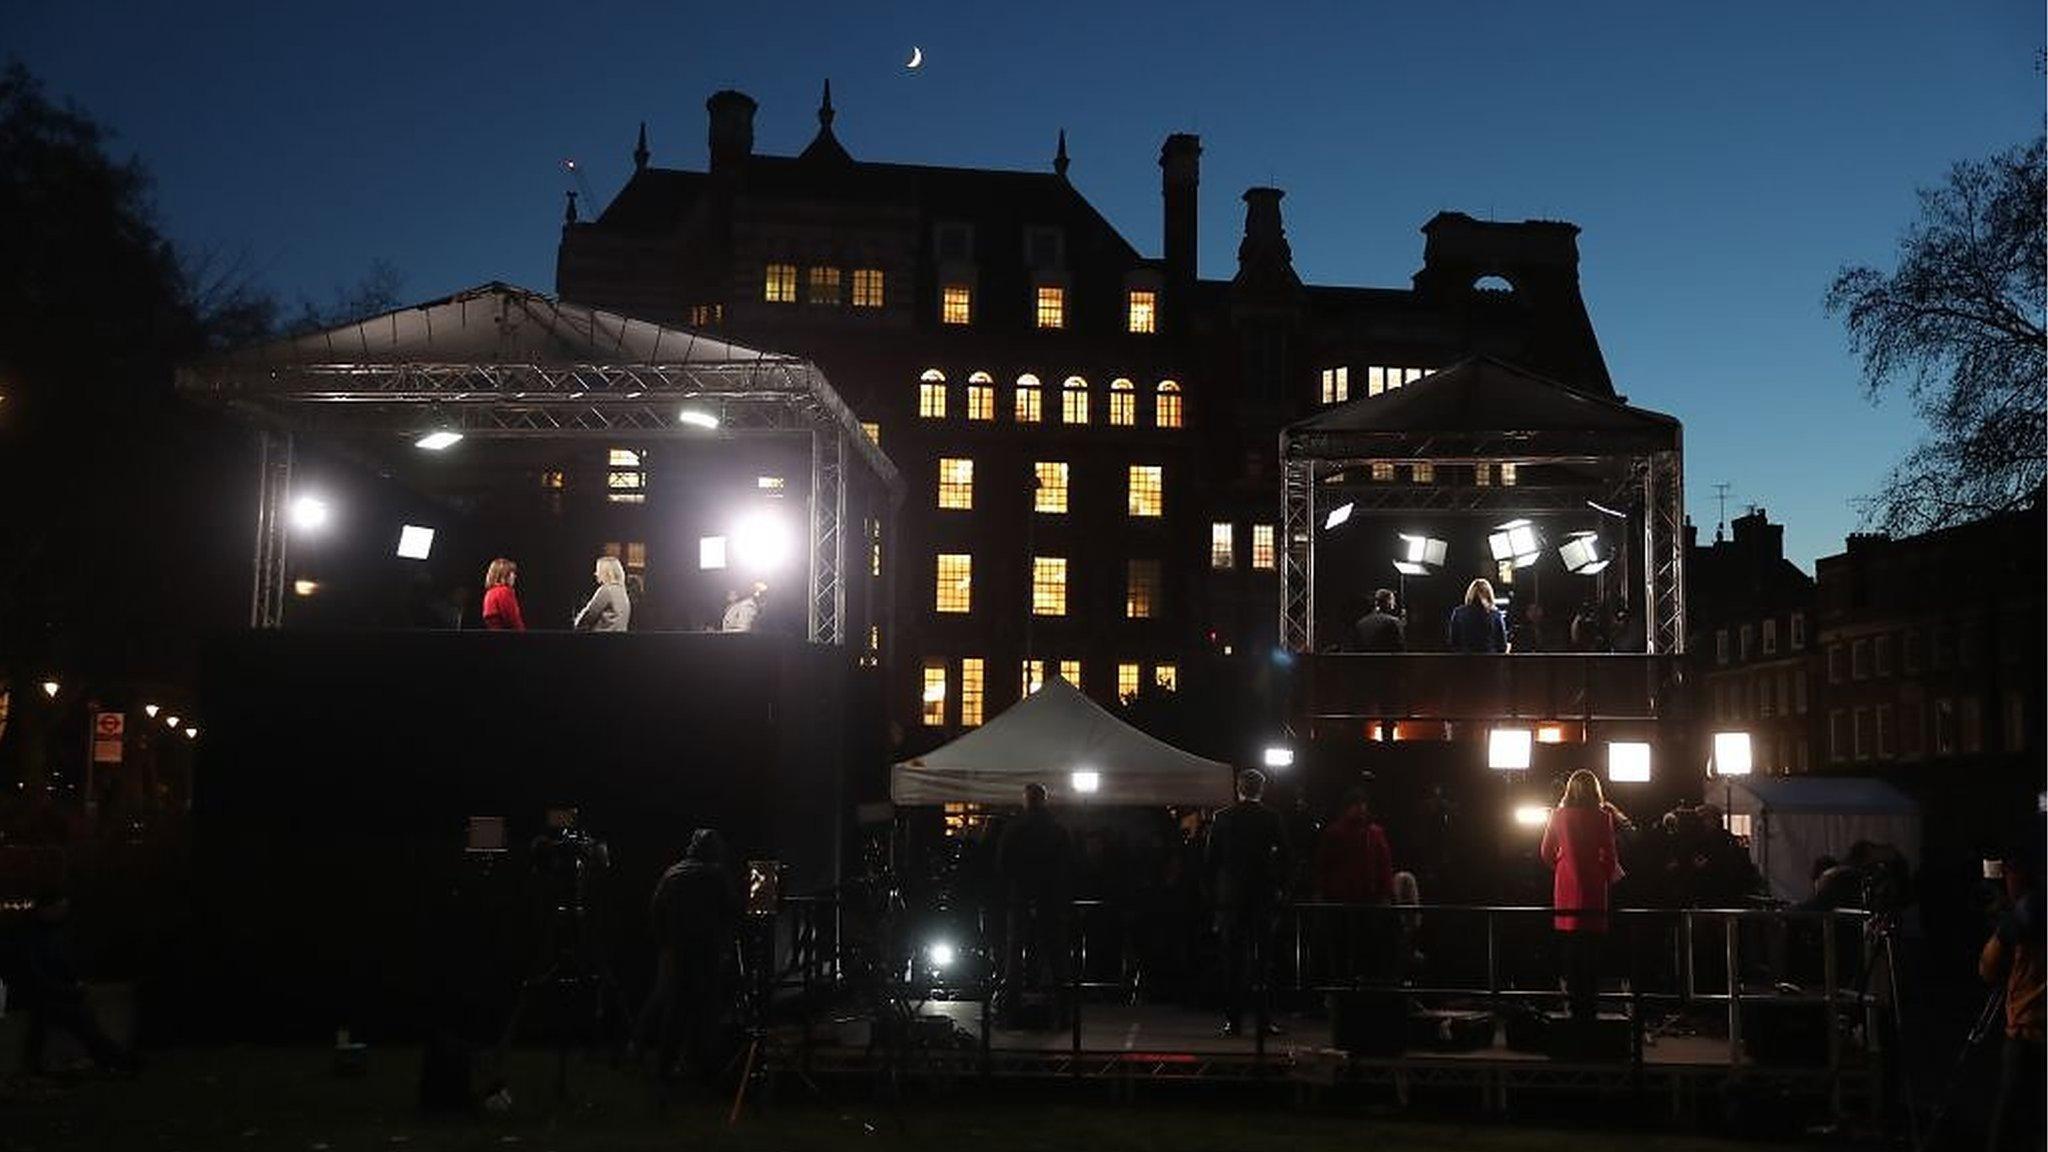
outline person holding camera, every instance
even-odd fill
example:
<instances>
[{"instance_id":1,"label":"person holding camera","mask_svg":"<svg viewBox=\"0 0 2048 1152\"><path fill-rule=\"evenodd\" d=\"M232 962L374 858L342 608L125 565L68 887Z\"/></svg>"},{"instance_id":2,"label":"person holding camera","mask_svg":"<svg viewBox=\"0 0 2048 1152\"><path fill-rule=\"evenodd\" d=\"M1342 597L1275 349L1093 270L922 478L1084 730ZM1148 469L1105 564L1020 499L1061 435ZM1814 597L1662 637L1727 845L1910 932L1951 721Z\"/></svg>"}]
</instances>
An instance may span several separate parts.
<instances>
[{"instance_id":1,"label":"person holding camera","mask_svg":"<svg viewBox=\"0 0 2048 1152\"><path fill-rule=\"evenodd\" d=\"M722 837L714 829L700 828L693 832L683 859L663 872L652 897L651 912L657 949L656 979L636 1028L638 1042L656 1047L659 1063L657 1071L665 1076L677 1067L679 1056L700 1074L707 1075L714 1031L726 1003L728 961L732 958L741 908L738 891L727 871Z\"/></svg>"},{"instance_id":2,"label":"person holding camera","mask_svg":"<svg viewBox=\"0 0 2048 1152\"><path fill-rule=\"evenodd\" d=\"M2048 1120L2041 1087L2048 1068L2044 1055L2044 1025L2048 1025L2048 1011L2044 1011L2044 952L2048 952L2048 933L2044 928L2039 852L2012 852L2003 863L2003 879L2007 900L1992 936L1984 944L1979 957L1979 973L1986 983L2004 986L2004 1036L1997 1089L1987 1135L1986 1149L2042 1148Z\"/></svg>"}]
</instances>

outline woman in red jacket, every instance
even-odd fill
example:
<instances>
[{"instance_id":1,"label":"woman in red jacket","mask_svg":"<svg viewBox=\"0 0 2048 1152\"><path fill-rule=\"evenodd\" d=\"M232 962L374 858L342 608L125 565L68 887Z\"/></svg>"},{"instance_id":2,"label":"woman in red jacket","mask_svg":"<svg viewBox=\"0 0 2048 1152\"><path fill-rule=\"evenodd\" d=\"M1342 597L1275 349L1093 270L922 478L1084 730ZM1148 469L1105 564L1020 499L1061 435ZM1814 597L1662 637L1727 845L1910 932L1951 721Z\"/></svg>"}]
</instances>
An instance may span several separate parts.
<instances>
[{"instance_id":1,"label":"woman in red jacket","mask_svg":"<svg viewBox=\"0 0 2048 1152\"><path fill-rule=\"evenodd\" d=\"M1552 811L1540 848L1541 859L1554 870L1553 908L1565 910L1554 915L1554 927L1559 936L1571 1016L1576 1021L1589 1021L1597 1016L1600 950L1606 931L1609 888L1621 875L1616 847L1616 824L1627 825L1626 817L1604 800L1597 776L1583 768L1570 774L1560 804Z\"/></svg>"},{"instance_id":2,"label":"woman in red jacket","mask_svg":"<svg viewBox=\"0 0 2048 1152\"><path fill-rule=\"evenodd\" d=\"M482 618L487 629L521 631L525 629L514 587L517 575L517 567L513 561L501 557L493 560L487 570L482 607Z\"/></svg>"}]
</instances>

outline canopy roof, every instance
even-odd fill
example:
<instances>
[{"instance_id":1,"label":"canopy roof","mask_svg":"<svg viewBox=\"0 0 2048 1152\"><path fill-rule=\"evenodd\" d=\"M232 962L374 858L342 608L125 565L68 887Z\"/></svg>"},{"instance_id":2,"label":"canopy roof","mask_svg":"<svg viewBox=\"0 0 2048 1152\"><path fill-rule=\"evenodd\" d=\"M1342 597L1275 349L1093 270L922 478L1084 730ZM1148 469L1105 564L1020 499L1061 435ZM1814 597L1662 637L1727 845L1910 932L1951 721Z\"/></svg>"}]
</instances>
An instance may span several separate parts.
<instances>
[{"instance_id":1,"label":"canopy roof","mask_svg":"<svg viewBox=\"0 0 2048 1152\"><path fill-rule=\"evenodd\" d=\"M1771 813L1913 814L1919 810L1916 801L1886 781L1864 777L1789 777L1755 776L1733 781L1730 796L1732 810Z\"/></svg>"},{"instance_id":2,"label":"canopy roof","mask_svg":"<svg viewBox=\"0 0 2048 1152\"><path fill-rule=\"evenodd\" d=\"M1922 820L1918 803L1886 781L1862 777L1782 777L1754 776L1731 781L1727 797L1730 812L1752 817L1749 852L1776 896L1797 901L1810 895L1813 863L1823 854L1844 860L1859 840L1889 845L1902 853L1911 868L1917 870L1921 861Z\"/></svg>"},{"instance_id":3,"label":"canopy roof","mask_svg":"<svg viewBox=\"0 0 2048 1152\"><path fill-rule=\"evenodd\" d=\"M896 804L1016 803L1025 784L1037 781L1065 802L1099 805L1227 805L1233 798L1232 766L1193 755L1154 738L1116 718L1062 678L1053 677L1037 691L978 728L929 753L894 765L890 792ZM1076 792L1072 777L1077 770L1099 773L1099 789L1091 793Z\"/></svg>"}]
</instances>

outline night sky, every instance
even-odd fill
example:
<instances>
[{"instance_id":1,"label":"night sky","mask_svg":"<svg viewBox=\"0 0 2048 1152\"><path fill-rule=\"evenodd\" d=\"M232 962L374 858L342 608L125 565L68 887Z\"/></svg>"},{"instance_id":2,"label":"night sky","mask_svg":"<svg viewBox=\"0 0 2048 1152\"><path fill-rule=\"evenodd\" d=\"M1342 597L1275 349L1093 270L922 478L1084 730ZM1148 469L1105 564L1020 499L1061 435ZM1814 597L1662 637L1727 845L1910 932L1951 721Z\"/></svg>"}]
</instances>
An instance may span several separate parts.
<instances>
[{"instance_id":1,"label":"night sky","mask_svg":"<svg viewBox=\"0 0 2048 1152\"><path fill-rule=\"evenodd\" d=\"M1705 534L1715 521L1714 482L1729 481L1731 513L1753 502L1787 525L1788 555L1808 569L1855 525L1849 499L1871 488L1916 432L1903 398L1869 408L1840 326L1820 309L1827 282L1845 260L1889 265L1898 233L1915 215L1915 187L1939 182L1949 164L2026 141L2041 128L2043 12L2038 0L1940 4L1838 0L1680 5L1635 3L1027 4L335 4L16 0L0 6L0 45L120 135L115 147L154 170L163 225L182 245L242 255L275 292L324 299L382 257L403 272L408 301L499 278L550 292L568 157L580 160L600 208L626 176L636 122L647 120L656 165L703 167L706 95L731 85L757 98L756 149L793 154L813 135L819 81L833 79L839 138L859 159L1040 169L1067 128L1075 183L1143 253L1160 253L1157 146L1173 130L1203 136L1202 274L1231 275L1247 185L1280 185L1298 271L1310 282L1402 286L1421 263L1420 225L1440 208L1500 219L1565 218L1582 226L1583 289L1618 387L1635 401L1686 422L1689 508ZM902 67L914 44L928 57L918 73Z\"/></svg>"}]
</instances>

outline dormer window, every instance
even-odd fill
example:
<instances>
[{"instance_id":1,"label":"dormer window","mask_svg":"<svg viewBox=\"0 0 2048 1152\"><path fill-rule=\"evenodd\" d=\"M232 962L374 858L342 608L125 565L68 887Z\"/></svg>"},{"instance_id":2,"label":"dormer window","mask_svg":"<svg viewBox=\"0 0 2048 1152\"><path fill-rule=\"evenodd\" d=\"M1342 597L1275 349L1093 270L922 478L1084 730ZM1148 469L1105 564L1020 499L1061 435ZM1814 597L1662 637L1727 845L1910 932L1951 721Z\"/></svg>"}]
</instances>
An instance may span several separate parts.
<instances>
[{"instance_id":1,"label":"dormer window","mask_svg":"<svg viewBox=\"0 0 2048 1152\"><path fill-rule=\"evenodd\" d=\"M948 283L942 287L941 314L942 322L949 325L966 325L971 322L972 306L972 291L969 285L962 283Z\"/></svg>"},{"instance_id":2,"label":"dormer window","mask_svg":"<svg viewBox=\"0 0 2048 1152\"><path fill-rule=\"evenodd\" d=\"M1037 329L1064 329L1064 288L1057 286L1040 286L1035 289L1035 319Z\"/></svg>"},{"instance_id":3,"label":"dormer window","mask_svg":"<svg viewBox=\"0 0 2048 1152\"><path fill-rule=\"evenodd\" d=\"M1157 313L1157 295L1154 291L1142 289L1131 289L1128 294L1127 323L1128 331L1133 334L1151 334L1156 331Z\"/></svg>"},{"instance_id":4,"label":"dormer window","mask_svg":"<svg viewBox=\"0 0 2048 1152\"><path fill-rule=\"evenodd\" d=\"M935 250L937 258L942 261L967 261L973 259L973 230L970 225L959 223L944 223L937 226L935 232Z\"/></svg>"},{"instance_id":5,"label":"dormer window","mask_svg":"<svg viewBox=\"0 0 2048 1152\"><path fill-rule=\"evenodd\" d=\"M1063 235L1059 229L1048 227L1032 227L1026 229L1025 244L1025 257L1027 266L1036 269L1056 269L1064 266L1064 254Z\"/></svg>"}]
</instances>

